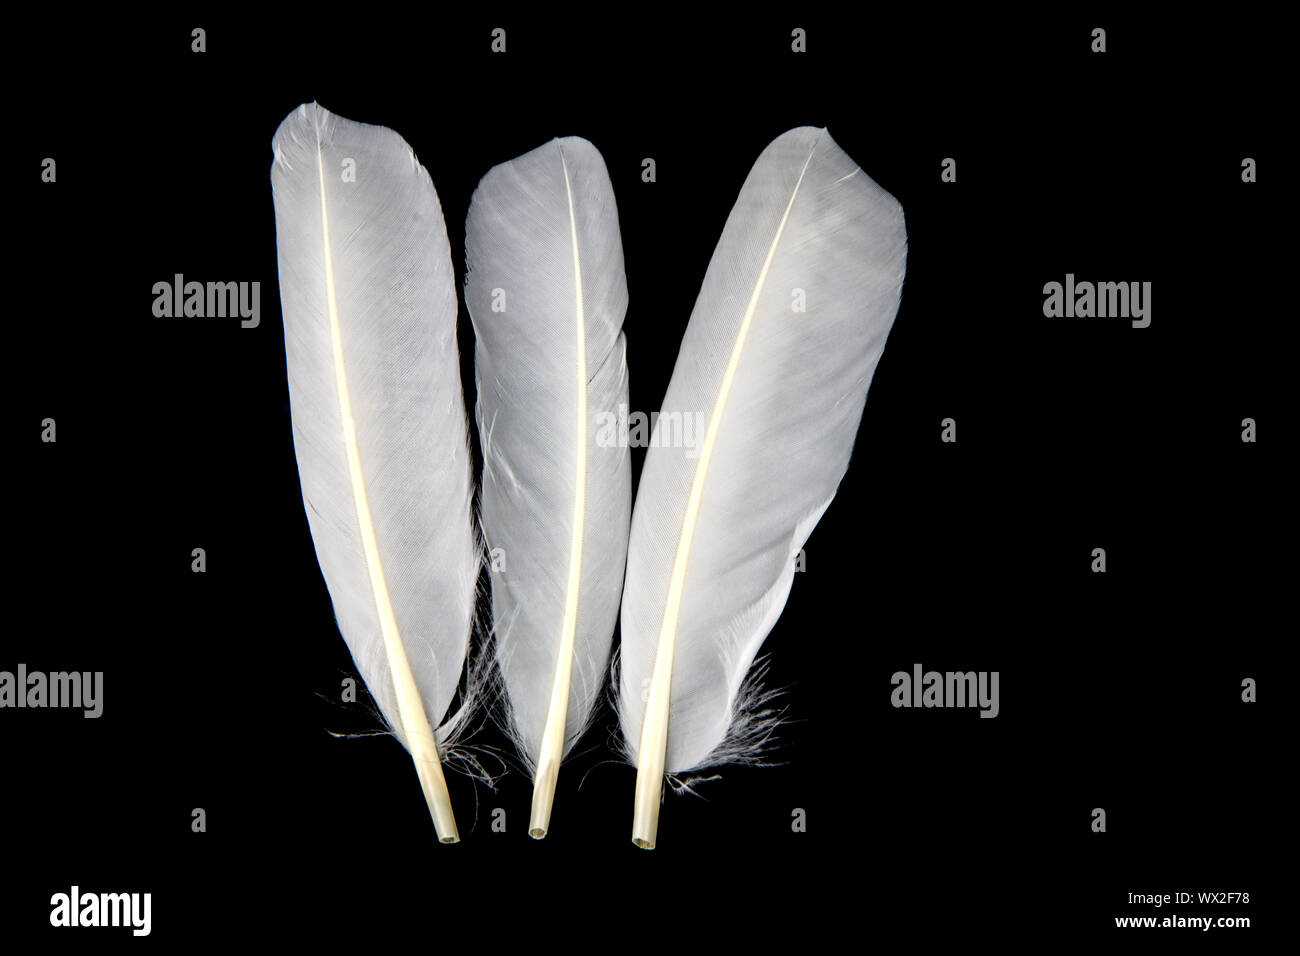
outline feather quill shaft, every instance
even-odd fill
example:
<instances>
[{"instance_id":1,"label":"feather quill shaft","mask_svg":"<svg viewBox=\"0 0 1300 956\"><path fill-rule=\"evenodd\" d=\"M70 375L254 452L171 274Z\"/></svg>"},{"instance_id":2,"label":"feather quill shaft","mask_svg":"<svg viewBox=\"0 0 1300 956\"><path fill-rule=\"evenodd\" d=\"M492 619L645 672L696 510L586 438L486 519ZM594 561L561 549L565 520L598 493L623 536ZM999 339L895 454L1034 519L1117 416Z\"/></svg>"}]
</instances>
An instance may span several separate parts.
<instances>
[{"instance_id":1,"label":"feather quill shaft","mask_svg":"<svg viewBox=\"0 0 1300 956\"><path fill-rule=\"evenodd\" d=\"M379 709L411 754L440 841L459 840L431 719L441 719L452 703L467 649L473 589L479 562L469 509L471 496L467 427L455 348L455 297L445 229L433 185L409 148L392 130L351 122L309 103L288 116L276 133L272 177L294 443L308 521L341 632ZM448 739L465 708L441 728Z\"/></svg>"},{"instance_id":2,"label":"feather quill shaft","mask_svg":"<svg viewBox=\"0 0 1300 956\"><path fill-rule=\"evenodd\" d=\"M630 511L630 471L624 443L598 441L598 433L628 400L625 349L621 326L626 306L626 287L613 191L600 153L584 139L556 140L488 172L474 195L467 220L466 298L476 331L477 417L485 461L481 519L488 546L505 564L493 569L493 610L498 654L511 714L511 730L535 777L529 834L540 839L548 830L560 762L587 724L603 681L621 589Z\"/></svg>"},{"instance_id":3,"label":"feather quill shaft","mask_svg":"<svg viewBox=\"0 0 1300 956\"><path fill-rule=\"evenodd\" d=\"M660 418L702 411L709 422L696 456L652 438L634 512L624 599L620 718L637 770L632 841L645 849L656 843L664 772L679 773L744 756L746 728L741 686L759 647L785 605L793 575L793 558L830 502L847 465L868 387L900 300L906 244L901 208L845 155L824 131L801 128L782 135L765 150L745 183L716 249L685 336Z\"/></svg>"}]
</instances>

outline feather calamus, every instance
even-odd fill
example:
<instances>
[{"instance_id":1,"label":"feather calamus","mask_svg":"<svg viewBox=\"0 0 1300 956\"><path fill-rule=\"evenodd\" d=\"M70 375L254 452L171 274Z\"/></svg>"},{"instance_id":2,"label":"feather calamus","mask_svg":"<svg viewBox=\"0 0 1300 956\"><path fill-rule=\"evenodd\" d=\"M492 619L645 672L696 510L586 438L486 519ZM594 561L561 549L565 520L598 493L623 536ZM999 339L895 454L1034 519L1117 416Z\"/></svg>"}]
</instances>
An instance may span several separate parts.
<instances>
[{"instance_id":1,"label":"feather calamus","mask_svg":"<svg viewBox=\"0 0 1300 956\"><path fill-rule=\"evenodd\" d=\"M664 773L681 773L733 759L748 740L743 685L758 650L784 608L793 579L793 559L833 498L848 464L870 382L899 305L907 257L903 209L846 155L824 130L799 127L780 136L765 149L747 177L713 254L685 334L642 472L633 515L621 616L620 722L627 746L638 769L632 835L638 847L655 846ZM698 448L673 447L658 434L664 422L698 414L707 425Z\"/></svg>"},{"instance_id":2,"label":"feather calamus","mask_svg":"<svg viewBox=\"0 0 1300 956\"><path fill-rule=\"evenodd\" d=\"M272 173L280 286L294 445L308 524L340 630L367 686L384 717L412 756L440 841L457 842L458 836L439 754L468 708L463 706L435 731L429 721L444 721L459 684L468 645L480 557L471 514L472 474L456 343L457 302L444 220L432 182L408 145L391 129L352 122L309 103L289 114L275 134Z\"/></svg>"}]
</instances>

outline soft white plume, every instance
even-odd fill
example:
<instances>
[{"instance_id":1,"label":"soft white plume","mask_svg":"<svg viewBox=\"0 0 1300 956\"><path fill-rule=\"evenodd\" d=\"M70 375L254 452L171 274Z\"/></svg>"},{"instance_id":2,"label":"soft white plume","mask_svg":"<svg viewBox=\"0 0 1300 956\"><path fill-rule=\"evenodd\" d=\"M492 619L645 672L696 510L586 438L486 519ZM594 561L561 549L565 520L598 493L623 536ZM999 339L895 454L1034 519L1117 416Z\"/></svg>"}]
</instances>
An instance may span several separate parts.
<instances>
[{"instance_id":1,"label":"soft white plume","mask_svg":"<svg viewBox=\"0 0 1300 956\"><path fill-rule=\"evenodd\" d=\"M630 515L630 469L625 443L617 440L618 407L629 400L623 324L627 301L621 242L612 187L601 154L583 138L557 139L489 171L475 191L468 214L466 299L476 332L477 422L485 459L480 516L491 559L495 641L514 735L536 779L530 833L545 835L558 764L587 726L606 674L621 593Z\"/></svg>"},{"instance_id":2,"label":"soft white plume","mask_svg":"<svg viewBox=\"0 0 1300 956\"><path fill-rule=\"evenodd\" d=\"M746 180L709 265L683 341L640 481L633 518L621 619L620 722L639 775L634 839L640 846L654 845L663 772L680 773L737 757L736 737L744 734L742 685L760 646L784 607L793 580L793 559L830 503L846 470L872 376L899 304L907 254L903 209L842 151L824 129L798 128L780 136L764 150ZM692 448L664 441L663 424L698 416L707 424L702 440Z\"/></svg>"},{"instance_id":3,"label":"soft white plume","mask_svg":"<svg viewBox=\"0 0 1300 956\"><path fill-rule=\"evenodd\" d=\"M415 762L441 840L452 843L456 835L431 723L443 721L455 696L466 656L479 557L471 515L471 467L456 344L457 305L448 243L440 205L430 178L408 145L392 130L345 120L312 103L290 113L275 133L272 173L281 296L294 445L309 526L341 633L377 705ZM436 731L444 742L457 722L453 718Z\"/></svg>"}]
</instances>

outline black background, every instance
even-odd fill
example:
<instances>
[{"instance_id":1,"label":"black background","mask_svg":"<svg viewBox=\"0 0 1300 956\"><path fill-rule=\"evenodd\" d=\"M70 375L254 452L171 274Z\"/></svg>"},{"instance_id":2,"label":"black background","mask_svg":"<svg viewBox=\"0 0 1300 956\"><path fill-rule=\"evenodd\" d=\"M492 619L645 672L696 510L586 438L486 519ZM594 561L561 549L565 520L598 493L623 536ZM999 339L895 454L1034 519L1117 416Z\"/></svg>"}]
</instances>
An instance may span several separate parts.
<instances>
[{"instance_id":1,"label":"black background","mask_svg":"<svg viewBox=\"0 0 1300 956\"><path fill-rule=\"evenodd\" d=\"M150 945L122 930L50 930L49 895L69 889L153 892L153 946L268 938L453 946L670 946L809 935L812 944L1097 938L1111 945L1251 945L1269 932L1280 820L1282 579L1293 567L1282 507L1284 328L1294 317L1281 309L1283 177L1279 28L1261 19L1143 23L1118 14L865 20L797 10L726 17L638 8L596 17L434 13L417 20L361 5L302 24L195 12L141 22L35 21L8 39L27 66L12 87L8 180L21 205L8 331L13 620L0 644L0 669L105 671L105 715L25 710L0 712L5 877L0 878L0 934L57 943ZM875 377L847 479L810 541L787 607L765 646L789 715L770 768L728 768L696 798L668 795L652 854L629 843L634 771L613 759L608 711L561 774L550 838L526 837L530 781L516 768L492 791L458 776L449 781L464 842L438 846L409 760L389 737L334 738L379 729L366 707L338 702L352 663L337 630L303 515L289 424L269 178L271 134L288 112L313 98L341 116L397 129L432 174L461 280L465 211L480 175L555 136L584 135L604 153L618 202L630 296L627 320L632 408L657 410L712 249L748 170L767 142L794 125L820 125L905 208L910 248L902 307ZM1001 716L891 708L890 675L914 665L1001 672ZM1043 318L1042 285L1070 273L1087 280L1152 281L1152 324ZM151 285L177 274L200 281L261 281L262 324L153 318ZM1250 906L1181 908L1181 915L1250 915L1248 930L1115 930L1112 917L1156 912L1126 905L1128 892L1250 891ZM472 330L461 308L462 371L472 408ZM1091 27L1108 28L1108 53L1089 53ZM508 53L488 52L492 27L508 29ZM1260 681L1260 703L1241 703L1241 679ZM792 27L808 29L808 54L790 53ZM42 418L57 419L58 444L38 441ZM57 184L38 181L43 157L57 158ZM1244 156L1258 160L1260 182L1241 183ZM1090 573L1092 548L1107 549L1108 573ZM940 443L940 421L957 419L958 443ZM190 53L192 27L207 29L207 53ZM193 547L207 549L208 573L190 573ZM957 158L958 182L940 182L941 159ZM1258 444L1239 440L1244 417L1258 421ZM1107 809L1107 833L1090 832L1092 808ZM206 808L208 832L190 832L192 808ZM640 181L642 158L656 159L657 183ZM472 742L510 752L491 728ZM491 832L492 808L506 809L507 832ZM793 809L807 811L807 833L791 832Z\"/></svg>"}]
</instances>

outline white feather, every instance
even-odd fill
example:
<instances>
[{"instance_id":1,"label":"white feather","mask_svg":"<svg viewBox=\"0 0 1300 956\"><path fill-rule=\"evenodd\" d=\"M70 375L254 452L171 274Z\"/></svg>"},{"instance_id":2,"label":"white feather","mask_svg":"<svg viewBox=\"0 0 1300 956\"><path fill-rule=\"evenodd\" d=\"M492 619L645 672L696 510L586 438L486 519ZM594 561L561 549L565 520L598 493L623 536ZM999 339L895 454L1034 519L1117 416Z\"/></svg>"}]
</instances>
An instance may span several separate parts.
<instances>
[{"instance_id":1,"label":"white feather","mask_svg":"<svg viewBox=\"0 0 1300 956\"><path fill-rule=\"evenodd\" d=\"M606 674L621 592L630 514L630 470L626 447L617 438L618 406L627 404L628 382L622 324L627 302L621 243L612 188L600 153L584 139L557 139L487 173L473 196L467 220L467 302L476 332L477 421L485 460L480 517L491 556L494 628L498 658L509 704L513 734L536 779L531 834L545 835L558 764L587 726Z\"/></svg>"},{"instance_id":2,"label":"white feather","mask_svg":"<svg viewBox=\"0 0 1300 956\"><path fill-rule=\"evenodd\" d=\"M688 325L640 481L632 525L622 610L620 722L639 775L634 841L653 847L664 772L681 773L735 757L745 678L761 644L781 613L793 581L793 559L830 503L846 470L872 376L900 302L907 240L900 204L865 175L823 129L798 128L775 139L757 160L724 227ZM663 425L675 416L701 416L705 435L694 447L664 447Z\"/></svg>"},{"instance_id":3,"label":"white feather","mask_svg":"<svg viewBox=\"0 0 1300 956\"><path fill-rule=\"evenodd\" d=\"M443 721L456 692L466 655L479 556L471 515L471 467L456 344L457 307L448 242L439 203L428 174L399 135L386 128L351 122L310 103L289 114L275 134L272 174L281 294L293 436L307 518L340 630L375 702L415 761L441 839L450 843L456 836L430 721ZM456 719L439 728L438 739L446 741Z\"/></svg>"}]
</instances>

